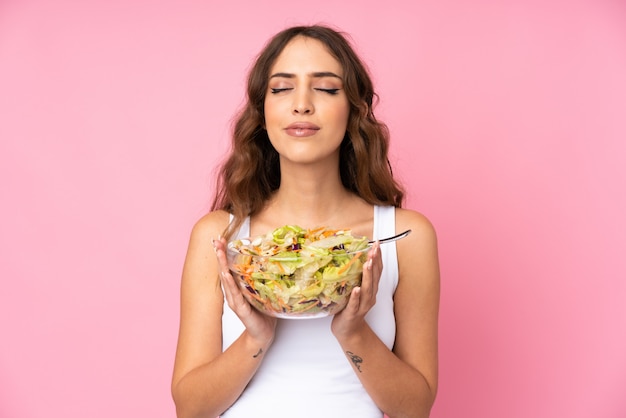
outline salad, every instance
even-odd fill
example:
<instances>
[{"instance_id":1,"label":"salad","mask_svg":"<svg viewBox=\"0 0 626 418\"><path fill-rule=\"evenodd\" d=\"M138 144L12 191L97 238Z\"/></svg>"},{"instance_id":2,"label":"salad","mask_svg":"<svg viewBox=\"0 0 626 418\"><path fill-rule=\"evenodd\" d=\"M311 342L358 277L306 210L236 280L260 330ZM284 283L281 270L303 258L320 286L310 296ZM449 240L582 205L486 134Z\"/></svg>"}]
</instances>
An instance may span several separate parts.
<instances>
[{"instance_id":1,"label":"salad","mask_svg":"<svg viewBox=\"0 0 626 418\"><path fill-rule=\"evenodd\" d=\"M354 237L349 230L340 230L323 227L312 229L304 229L295 225L285 225L266 234L252 239L243 239L230 241L227 252L230 271L245 289L243 293L249 302L262 312L274 316L287 318L324 316L336 313L346 306L351 289L360 284L363 266L370 246L366 237Z\"/></svg>"}]
</instances>

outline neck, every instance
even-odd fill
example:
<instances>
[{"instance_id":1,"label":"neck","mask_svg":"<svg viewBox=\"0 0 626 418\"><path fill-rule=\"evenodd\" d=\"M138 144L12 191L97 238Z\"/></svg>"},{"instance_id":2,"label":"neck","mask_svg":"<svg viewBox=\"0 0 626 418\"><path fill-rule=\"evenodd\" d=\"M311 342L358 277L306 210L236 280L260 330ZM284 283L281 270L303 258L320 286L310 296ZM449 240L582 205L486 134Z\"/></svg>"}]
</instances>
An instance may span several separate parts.
<instances>
[{"instance_id":1,"label":"neck","mask_svg":"<svg viewBox=\"0 0 626 418\"><path fill-rule=\"evenodd\" d=\"M310 225L318 226L332 224L334 218L346 209L348 201L356 197L345 188L341 182L338 168L332 170L299 166L297 170L282 169L281 184L279 188L271 199L268 206L279 216L286 220L291 219L295 220L303 226Z\"/></svg>"}]
</instances>

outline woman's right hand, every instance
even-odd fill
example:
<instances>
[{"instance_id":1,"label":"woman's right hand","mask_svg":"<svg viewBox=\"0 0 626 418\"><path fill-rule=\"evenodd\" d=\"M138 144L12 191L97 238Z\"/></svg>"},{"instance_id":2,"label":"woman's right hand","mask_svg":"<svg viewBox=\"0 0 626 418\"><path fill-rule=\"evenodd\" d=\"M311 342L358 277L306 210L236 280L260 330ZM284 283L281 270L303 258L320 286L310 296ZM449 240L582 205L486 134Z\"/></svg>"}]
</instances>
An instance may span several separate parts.
<instances>
[{"instance_id":1,"label":"woman's right hand","mask_svg":"<svg viewBox=\"0 0 626 418\"><path fill-rule=\"evenodd\" d=\"M217 240L212 240L220 267L220 279L227 303L233 312L237 315L244 325L250 337L259 342L262 346L267 347L273 341L277 319L261 313L252 307L242 294L241 289L229 271L226 256L226 242L224 238Z\"/></svg>"}]
</instances>

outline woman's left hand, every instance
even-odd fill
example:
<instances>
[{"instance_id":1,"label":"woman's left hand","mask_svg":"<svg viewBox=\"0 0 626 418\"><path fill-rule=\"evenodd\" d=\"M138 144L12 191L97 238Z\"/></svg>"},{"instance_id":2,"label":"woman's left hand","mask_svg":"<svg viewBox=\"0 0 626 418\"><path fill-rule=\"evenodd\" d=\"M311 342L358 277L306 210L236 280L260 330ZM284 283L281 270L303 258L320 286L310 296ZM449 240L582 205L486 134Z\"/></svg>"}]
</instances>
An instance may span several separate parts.
<instances>
[{"instance_id":1,"label":"woman's left hand","mask_svg":"<svg viewBox=\"0 0 626 418\"><path fill-rule=\"evenodd\" d=\"M331 330L335 336L339 339L347 337L357 332L362 326L366 325L365 320L365 316L375 304L378 288L383 266L379 242L375 242L368 254L368 260L364 263L361 286L353 288L347 306L340 312L334 316L331 325Z\"/></svg>"}]
</instances>

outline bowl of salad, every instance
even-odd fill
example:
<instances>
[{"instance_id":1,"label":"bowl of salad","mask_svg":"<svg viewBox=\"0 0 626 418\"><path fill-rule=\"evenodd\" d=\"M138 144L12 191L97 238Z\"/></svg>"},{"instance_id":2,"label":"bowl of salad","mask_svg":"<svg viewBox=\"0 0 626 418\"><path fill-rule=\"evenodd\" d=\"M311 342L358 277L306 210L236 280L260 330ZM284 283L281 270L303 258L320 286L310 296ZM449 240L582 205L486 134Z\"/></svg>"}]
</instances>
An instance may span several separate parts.
<instances>
[{"instance_id":1,"label":"bowl of salad","mask_svg":"<svg viewBox=\"0 0 626 418\"><path fill-rule=\"evenodd\" d=\"M251 305L263 313L271 316L290 319L305 318L317 318L335 314L342 310L347 305L352 288L361 284L363 266L366 261L370 245L366 237L354 237L349 230L332 229L324 227L312 229L306 229L293 225L285 225L261 236L251 238L232 240L227 247L227 258L230 272L242 288L242 293Z\"/></svg>"}]
</instances>

